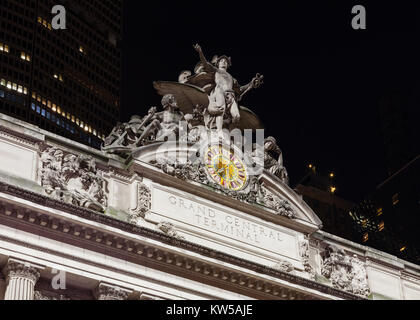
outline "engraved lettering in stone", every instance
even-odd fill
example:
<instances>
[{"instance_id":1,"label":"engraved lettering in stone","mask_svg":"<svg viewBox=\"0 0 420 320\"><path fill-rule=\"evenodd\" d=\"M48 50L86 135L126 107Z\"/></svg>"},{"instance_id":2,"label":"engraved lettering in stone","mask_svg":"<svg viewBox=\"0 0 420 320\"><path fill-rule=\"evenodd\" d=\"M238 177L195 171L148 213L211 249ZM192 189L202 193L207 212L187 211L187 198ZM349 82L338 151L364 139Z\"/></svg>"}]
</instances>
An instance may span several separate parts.
<instances>
[{"instance_id":1,"label":"engraved lettering in stone","mask_svg":"<svg viewBox=\"0 0 420 320\"><path fill-rule=\"evenodd\" d=\"M197 204L186 199L182 199L175 196L168 196L169 204L179 209L183 209L184 210L178 213L183 215L187 214L185 218L189 219L188 214L190 214L191 219L196 225L204 228L210 231L215 231L222 234L240 239L253 244L260 244L262 239L272 242L282 242L283 240L280 233L265 227L256 224L238 217L233 216L207 207L203 205Z\"/></svg>"}]
</instances>

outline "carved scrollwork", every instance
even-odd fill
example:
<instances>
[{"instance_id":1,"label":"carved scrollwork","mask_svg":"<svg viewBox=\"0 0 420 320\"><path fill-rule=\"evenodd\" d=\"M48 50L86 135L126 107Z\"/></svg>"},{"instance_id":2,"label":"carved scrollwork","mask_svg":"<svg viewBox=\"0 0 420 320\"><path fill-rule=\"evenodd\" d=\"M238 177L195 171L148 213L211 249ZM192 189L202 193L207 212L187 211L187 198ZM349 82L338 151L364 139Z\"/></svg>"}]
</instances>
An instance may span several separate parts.
<instances>
[{"instance_id":1,"label":"carved scrollwork","mask_svg":"<svg viewBox=\"0 0 420 320\"><path fill-rule=\"evenodd\" d=\"M40 169L41 183L44 189L45 193L56 199L82 207L101 212L104 212L107 205L107 196L105 192L106 186L106 182L98 172L94 158L82 155L78 156L63 151L54 147L50 147L42 152L41 157L41 167Z\"/></svg>"},{"instance_id":2,"label":"carved scrollwork","mask_svg":"<svg viewBox=\"0 0 420 320\"><path fill-rule=\"evenodd\" d=\"M310 262L309 245L309 241L310 240L306 239L299 242L299 250L302 261L302 263L304 267L305 272L307 272L310 278L310 279L314 280L315 278L315 271L313 267Z\"/></svg>"},{"instance_id":3,"label":"carved scrollwork","mask_svg":"<svg viewBox=\"0 0 420 320\"><path fill-rule=\"evenodd\" d=\"M151 192L150 188L145 185L144 183L140 182L137 185L137 206L136 208L131 210L130 212L129 221L131 223L135 223L137 224L140 219L144 219L146 214L150 211L151 207Z\"/></svg>"}]
</instances>

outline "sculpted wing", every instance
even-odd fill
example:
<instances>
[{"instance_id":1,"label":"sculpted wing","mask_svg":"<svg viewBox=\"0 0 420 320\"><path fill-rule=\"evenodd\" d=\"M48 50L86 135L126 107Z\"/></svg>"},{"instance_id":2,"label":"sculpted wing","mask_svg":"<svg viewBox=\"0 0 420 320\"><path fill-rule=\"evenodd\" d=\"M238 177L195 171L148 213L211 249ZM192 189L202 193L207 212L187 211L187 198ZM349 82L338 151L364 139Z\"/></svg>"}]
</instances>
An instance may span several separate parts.
<instances>
[{"instance_id":1,"label":"sculpted wing","mask_svg":"<svg viewBox=\"0 0 420 320\"><path fill-rule=\"evenodd\" d=\"M190 114L193 112L193 108L197 105L200 105L207 108L209 104L209 100L208 96L204 90L196 86L189 84L184 84L176 82L157 81L153 83L154 87L161 96L165 95L170 94L174 95L180 109L184 114Z\"/></svg>"},{"instance_id":2,"label":"sculpted wing","mask_svg":"<svg viewBox=\"0 0 420 320\"><path fill-rule=\"evenodd\" d=\"M259 129L264 129L264 125L263 124L259 118L254 112L249 109L245 107L240 106L240 122L239 120L238 128L242 130L247 129L254 129L252 130Z\"/></svg>"},{"instance_id":3,"label":"sculpted wing","mask_svg":"<svg viewBox=\"0 0 420 320\"><path fill-rule=\"evenodd\" d=\"M193 76L188 79L187 84L193 85L202 89L206 92L207 95L210 95L215 86L215 73L213 72L202 72Z\"/></svg>"}]
</instances>

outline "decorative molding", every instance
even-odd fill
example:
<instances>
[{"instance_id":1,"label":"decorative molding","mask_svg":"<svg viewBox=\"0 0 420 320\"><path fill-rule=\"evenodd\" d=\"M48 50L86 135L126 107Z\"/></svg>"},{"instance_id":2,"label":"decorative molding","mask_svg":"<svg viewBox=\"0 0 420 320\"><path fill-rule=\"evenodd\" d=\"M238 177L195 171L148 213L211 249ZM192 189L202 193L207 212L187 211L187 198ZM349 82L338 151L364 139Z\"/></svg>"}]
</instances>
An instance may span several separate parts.
<instances>
[{"instance_id":1,"label":"decorative molding","mask_svg":"<svg viewBox=\"0 0 420 320\"><path fill-rule=\"evenodd\" d=\"M41 140L33 137L32 136L17 132L9 128L0 125L0 135L6 136L11 138L16 141L24 144L32 146L36 146L38 144L42 144L45 142Z\"/></svg>"},{"instance_id":2,"label":"decorative molding","mask_svg":"<svg viewBox=\"0 0 420 320\"><path fill-rule=\"evenodd\" d=\"M55 300L55 301L59 300L63 301L67 300L71 300L71 299L64 295L54 296L45 294L39 291L35 291L34 296L34 300L50 301Z\"/></svg>"},{"instance_id":3,"label":"decorative molding","mask_svg":"<svg viewBox=\"0 0 420 320\"><path fill-rule=\"evenodd\" d=\"M176 239L181 240L185 240L185 238L184 237L179 235L178 232L173 224L168 222L162 222L158 224L157 228L165 234Z\"/></svg>"},{"instance_id":4,"label":"decorative molding","mask_svg":"<svg viewBox=\"0 0 420 320\"><path fill-rule=\"evenodd\" d=\"M288 273L293 272L295 270L294 265L287 261L280 261L280 262L273 266L273 269L283 272Z\"/></svg>"},{"instance_id":5,"label":"decorative molding","mask_svg":"<svg viewBox=\"0 0 420 320\"><path fill-rule=\"evenodd\" d=\"M95 292L95 296L96 296L98 300L127 300L129 296L132 292L132 290L125 289L120 287L104 283L100 283Z\"/></svg>"},{"instance_id":6,"label":"decorative molding","mask_svg":"<svg viewBox=\"0 0 420 320\"><path fill-rule=\"evenodd\" d=\"M127 223L89 210L70 205L12 186L8 186L0 182L0 191L29 200L47 207L55 208L95 222L115 227L125 231L158 241L214 259L234 265L246 268L258 273L271 276L327 294L346 299L359 299L359 297L313 281L280 271L243 259L186 241L174 238L157 231ZM193 267L186 257L177 256L173 253L163 252L138 242L128 241L124 238L115 237L115 234L109 235L103 231L96 231L75 225L71 227L65 221L55 222L49 218L47 214L40 215L38 209L35 213L28 210L18 215L19 207L11 207L7 202L0 201L0 215L6 216L8 220L23 221L37 225L41 228L54 230L54 234L58 232L70 237L78 238L83 241L89 242L96 246L103 246L113 250L148 259L154 260L160 263L165 262L175 268L194 270L200 274L209 275L208 270L212 270L213 277L219 278L223 267L219 267L219 271L213 266ZM272 291L273 297L279 297L277 291ZM300 298L309 298L311 295L305 295ZM81 232L75 232L76 228L81 228ZM202 261L197 263L203 265Z\"/></svg>"}]
</instances>

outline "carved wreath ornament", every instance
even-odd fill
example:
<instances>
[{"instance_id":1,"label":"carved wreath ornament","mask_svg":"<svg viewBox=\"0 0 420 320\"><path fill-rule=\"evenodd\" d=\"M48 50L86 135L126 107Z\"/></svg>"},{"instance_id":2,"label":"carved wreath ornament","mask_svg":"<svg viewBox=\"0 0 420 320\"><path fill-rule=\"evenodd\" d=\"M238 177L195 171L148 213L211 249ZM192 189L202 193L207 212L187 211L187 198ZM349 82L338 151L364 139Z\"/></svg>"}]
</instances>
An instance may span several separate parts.
<instances>
[{"instance_id":1,"label":"carved wreath ornament","mask_svg":"<svg viewBox=\"0 0 420 320\"><path fill-rule=\"evenodd\" d=\"M40 170L41 184L47 194L58 200L78 206L101 212L104 212L107 205L107 196L105 192L106 186L106 182L98 172L93 158L81 155L77 156L63 151L54 147L50 147L42 152L41 157L41 166Z\"/></svg>"},{"instance_id":2,"label":"carved wreath ornament","mask_svg":"<svg viewBox=\"0 0 420 320\"><path fill-rule=\"evenodd\" d=\"M346 254L344 250L328 245L323 254L322 269L322 275L331 281L332 285L336 288L350 292L354 294L366 297L371 293L368 285L366 268L363 262L355 254L351 257Z\"/></svg>"}]
</instances>

